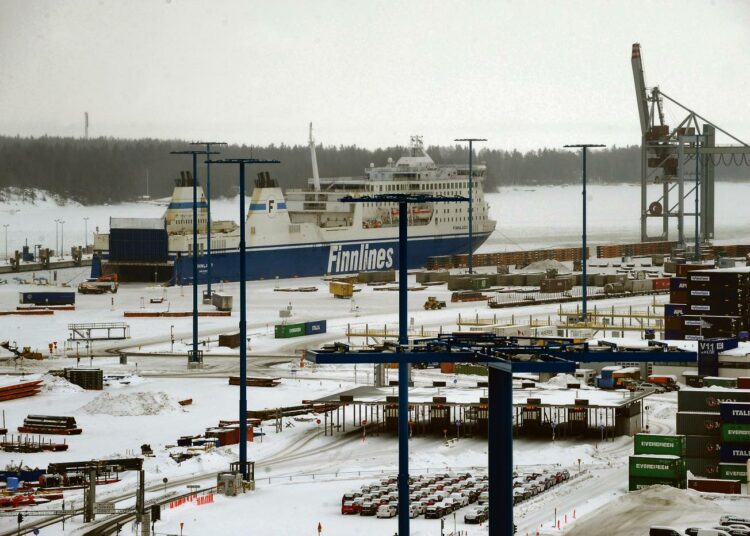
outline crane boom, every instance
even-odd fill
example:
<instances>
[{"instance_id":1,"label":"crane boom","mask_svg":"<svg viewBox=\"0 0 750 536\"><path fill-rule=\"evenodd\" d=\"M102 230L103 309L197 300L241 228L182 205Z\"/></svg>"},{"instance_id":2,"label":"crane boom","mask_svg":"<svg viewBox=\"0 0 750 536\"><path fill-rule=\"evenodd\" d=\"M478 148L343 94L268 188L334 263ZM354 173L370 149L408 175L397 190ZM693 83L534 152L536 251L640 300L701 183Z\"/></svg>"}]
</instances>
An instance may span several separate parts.
<instances>
[{"instance_id":1,"label":"crane boom","mask_svg":"<svg viewBox=\"0 0 750 536\"><path fill-rule=\"evenodd\" d=\"M647 97L639 43L632 44L632 53L631 60L633 72L637 102L642 132L643 136L649 131L649 115Z\"/></svg>"}]
</instances>

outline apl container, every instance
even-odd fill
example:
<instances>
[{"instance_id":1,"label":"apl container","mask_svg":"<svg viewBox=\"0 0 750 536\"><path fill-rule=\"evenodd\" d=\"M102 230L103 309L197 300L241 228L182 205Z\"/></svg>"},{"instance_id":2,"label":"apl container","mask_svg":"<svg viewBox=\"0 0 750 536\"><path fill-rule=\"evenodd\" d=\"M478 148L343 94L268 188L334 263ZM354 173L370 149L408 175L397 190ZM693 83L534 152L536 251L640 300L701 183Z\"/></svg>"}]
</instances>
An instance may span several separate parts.
<instances>
[{"instance_id":1,"label":"apl container","mask_svg":"<svg viewBox=\"0 0 750 536\"><path fill-rule=\"evenodd\" d=\"M721 461L727 463L746 463L750 458L750 444L734 443L723 443L721 447Z\"/></svg>"},{"instance_id":2,"label":"apl container","mask_svg":"<svg viewBox=\"0 0 750 536\"><path fill-rule=\"evenodd\" d=\"M634 438L634 454L668 455L681 456L685 456L686 452L686 445L685 436L681 435L663 435L641 434L636 434Z\"/></svg>"},{"instance_id":3,"label":"apl container","mask_svg":"<svg viewBox=\"0 0 750 536\"><path fill-rule=\"evenodd\" d=\"M677 456L661 455L634 455L629 457L629 475L638 477L655 478L663 478L675 480L680 480L685 478L685 467L682 458Z\"/></svg>"},{"instance_id":4,"label":"apl container","mask_svg":"<svg viewBox=\"0 0 750 536\"><path fill-rule=\"evenodd\" d=\"M722 442L729 443L750 443L750 424L726 423L726 422L722 424L721 433Z\"/></svg>"}]
</instances>

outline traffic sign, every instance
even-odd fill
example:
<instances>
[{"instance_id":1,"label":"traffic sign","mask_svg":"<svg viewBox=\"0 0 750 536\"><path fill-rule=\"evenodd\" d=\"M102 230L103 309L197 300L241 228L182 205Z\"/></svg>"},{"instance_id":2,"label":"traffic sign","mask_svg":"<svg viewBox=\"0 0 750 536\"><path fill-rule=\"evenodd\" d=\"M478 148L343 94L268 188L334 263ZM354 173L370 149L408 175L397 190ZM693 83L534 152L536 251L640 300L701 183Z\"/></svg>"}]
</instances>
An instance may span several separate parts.
<instances>
[{"instance_id":1,"label":"traffic sign","mask_svg":"<svg viewBox=\"0 0 750 536\"><path fill-rule=\"evenodd\" d=\"M457 426L460 426L462 423L462 421L457 419L454 424Z\"/></svg>"},{"instance_id":2,"label":"traffic sign","mask_svg":"<svg viewBox=\"0 0 750 536\"><path fill-rule=\"evenodd\" d=\"M320 419L316 419L316 424L319 425L321 424L321 420Z\"/></svg>"},{"instance_id":3,"label":"traffic sign","mask_svg":"<svg viewBox=\"0 0 750 536\"><path fill-rule=\"evenodd\" d=\"M367 421L368 420L364 419L361 421L363 426L366 426L367 425Z\"/></svg>"}]
</instances>

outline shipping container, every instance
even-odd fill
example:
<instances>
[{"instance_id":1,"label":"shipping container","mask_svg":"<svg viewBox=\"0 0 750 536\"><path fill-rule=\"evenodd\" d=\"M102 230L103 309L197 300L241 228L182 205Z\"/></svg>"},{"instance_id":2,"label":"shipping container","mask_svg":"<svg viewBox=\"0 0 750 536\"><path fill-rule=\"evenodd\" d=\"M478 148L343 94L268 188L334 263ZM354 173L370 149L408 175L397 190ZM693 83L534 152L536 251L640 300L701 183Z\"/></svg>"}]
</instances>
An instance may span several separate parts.
<instances>
[{"instance_id":1,"label":"shipping container","mask_svg":"<svg viewBox=\"0 0 750 536\"><path fill-rule=\"evenodd\" d=\"M721 431L721 437L723 442L728 443L750 443L750 424L726 423L726 422L722 424Z\"/></svg>"},{"instance_id":2,"label":"shipping container","mask_svg":"<svg viewBox=\"0 0 750 536\"><path fill-rule=\"evenodd\" d=\"M653 286L653 290L657 291L658 290L670 290L670 278L656 278L652 280Z\"/></svg>"},{"instance_id":3,"label":"shipping container","mask_svg":"<svg viewBox=\"0 0 750 536\"><path fill-rule=\"evenodd\" d=\"M748 481L747 464L737 463L738 464L728 463L720 463L719 466L721 478L736 480L747 483Z\"/></svg>"},{"instance_id":4,"label":"shipping container","mask_svg":"<svg viewBox=\"0 0 750 536\"><path fill-rule=\"evenodd\" d=\"M670 303L676 303L687 304L689 300L689 296L687 290L670 290Z\"/></svg>"},{"instance_id":5,"label":"shipping container","mask_svg":"<svg viewBox=\"0 0 750 536\"><path fill-rule=\"evenodd\" d=\"M22 304L42 306L47 305L75 305L76 292L44 291L35 291L33 292L19 292L19 303Z\"/></svg>"},{"instance_id":6,"label":"shipping container","mask_svg":"<svg viewBox=\"0 0 750 536\"><path fill-rule=\"evenodd\" d=\"M280 324L275 326L275 338L289 338L303 336L305 335L305 323L296 323L294 324Z\"/></svg>"},{"instance_id":7,"label":"shipping container","mask_svg":"<svg viewBox=\"0 0 750 536\"><path fill-rule=\"evenodd\" d=\"M218 338L218 345L222 347L234 348L238 348L240 345L240 332L234 332L227 334L220 334Z\"/></svg>"},{"instance_id":8,"label":"shipping container","mask_svg":"<svg viewBox=\"0 0 750 536\"><path fill-rule=\"evenodd\" d=\"M685 436L681 435L665 435L643 434L636 434L634 438L634 454L672 455L675 456L685 456L686 452L686 447Z\"/></svg>"},{"instance_id":9,"label":"shipping container","mask_svg":"<svg viewBox=\"0 0 750 536\"><path fill-rule=\"evenodd\" d=\"M737 385L736 378L719 377L709 376L705 376L703 379L704 387L723 387L733 389L735 389Z\"/></svg>"},{"instance_id":10,"label":"shipping container","mask_svg":"<svg viewBox=\"0 0 750 536\"><path fill-rule=\"evenodd\" d=\"M653 478L664 478L678 480L683 479L685 475L685 467L682 459L678 456L660 455L634 455L629 457L629 475L633 476Z\"/></svg>"},{"instance_id":11,"label":"shipping container","mask_svg":"<svg viewBox=\"0 0 750 536\"><path fill-rule=\"evenodd\" d=\"M313 335L326 333L327 325L326 320L321 320L317 321L310 321L305 323L305 335Z\"/></svg>"},{"instance_id":12,"label":"shipping container","mask_svg":"<svg viewBox=\"0 0 750 536\"><path fill-rule=\"evenodd\" d=\"M690 435L686 437L686 452L685 457L694 458L701 458L711 460L720 460L721 440L720 436Z\"/></svg>"},{"instance_id":13,"label":"shipping container","mask_svg":"<svg viewBox=\"0 0 750 536\"><path fill-rule=\"evenodd\" d=\"M721 434L721 419L719 413L699 412L688 412L678 411L676 418L676 428L677 434L692 436L712 436L719 437Z\"/></svg>"},{"instance_id":14,"label":"shipping container","mask_svg":"<svg viewBox=\"0 0 750 536\"><path fill-rule=\"evenodd\" d=\"M735 423L750 424L750 402L725 402L720 404L720 412L721 418L724 423Z\"/></svg>"},{"instance_id":15,"label":"shipping container","mask_svg":"<svg viewBox=\"0 0 750 536\"><path fill-rule=\"evenodd\" d=\"M741 484L739 480L711 479L688 479L688 488L701 492L731 494L741 494Z\"/></svg>"},{"instance_id":16,"label":"shipping container","mask_svg":"<svg viewBox=\"0 0 750 536\"><path fill-rule=\"evenodd\" d=\"M727 463L746 463L750 458L750 444L744 443L723 443L721 446L721 461Z\"/></svg>"},{"instance_id":17,"label":"shipping container","mask_svg":"<svg viewBox=\"0 0 750 536\"><path fill-rule=\"evenodd\" d=\"M750 390L750 377L738 377L737 380L737 388L740 389L746 389Z\"/></svg>"},{"instance_id":18,"label":"shipping container","mask_svg":"<svg viewBox=\"0 0 750 536\"><path fill-rule=\"evenodd\" d=\"M665 317L678 317L687 314L687 305L685 304L667 303L669 304L665 304Z\"/></svg>"},{"instance_id":19,"label":"shipping container","mask_svg":"<svg viewBox=\"0 0 750 536\"><path fill-rule=\"evenodd\" d=\"M696 458L686 457L684 460L686 470L696 476L711 478L718 478L720 474L719 467L719 460L716 460L704 458Z\"/></svg>"},{"instance_id":20,"label":"shipping container","mask_svg":"<svg viewBox=\"0 0 750 536\"><path fill-rule=\"evenodd\" d=\"M668 341L672 341L685 340L685 336L683 330L665 330L664 335L664 339Z\"/></svg>"},{"instance_id":21,"label":"shipping container","mask_svg":"<svg viewBox=\"0 0 750 536\"><path fill-rule=\"evenodd\" d=\"M714 412L719 413L721 402L750 402L750 390L730 389L713 388L711 389L697 389L687 388L678 391L678 411Z\"/></svg>"},{"instance_id":22,"label":"shipping container","mask_svg":"<svg viewBox=\"0 0 750 536\"><path fill-rule=\"evenodd\" d=\"M212 304L220 311L231 311L233 307L233 296L228 294L219 293L214 291L211 296Z\"/></svg>"},{"instance_id":23,"label":"shipping container","mask_svg":"<svg viewBox=\"0 0 750 536\"><path fill-rule=\"evenodd\" d=\"M351 298L353 295L353 286L351 283L336 281L331 281L329 284L329 292L336 298Z\"/></svg>"},{"instance_id":24,"label":"shipping container","mask_svg":"<svg viewBox=\"0 0 750 536\"><path fill-rule=\"evenodd\" d=\"M688 290L688 282L686 278L678 277L671 277L670 280L670 290L675 291Z\"/></svg>"},{"instance_id":25,"label":"shipping container","mask_svg":"<svg viewBox=\"0 0 750 536\"><path fill-rule=\"evenodd\" d=\"M661 485L669 486L682 489L686 488L686 481L682 479L653 478L630 476L629 479L629 491L637 491L650 486Z\"/></svg>"}]
</instances>

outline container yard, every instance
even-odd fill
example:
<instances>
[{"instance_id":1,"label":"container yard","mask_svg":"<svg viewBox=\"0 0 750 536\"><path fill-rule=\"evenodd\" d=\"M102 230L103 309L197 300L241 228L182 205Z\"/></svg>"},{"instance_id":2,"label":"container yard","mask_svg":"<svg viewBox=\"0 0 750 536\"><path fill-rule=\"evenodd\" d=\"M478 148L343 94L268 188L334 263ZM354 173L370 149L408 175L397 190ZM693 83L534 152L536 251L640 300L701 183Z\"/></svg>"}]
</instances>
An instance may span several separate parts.
<instances>
[{"instance_id":1,"label":"container yard","mask_svg":"<svg viewBox=\"0 0 750 536\"><path fill-rule=\"evenodd\" d=\"M750 190L750 116L742 104L747 81L745 5L669 3L669 24L647 3L530 3L424 3L252 5L243 2L67 5L10 0L0 7L5 29L0 185L0 536L200 535L226 533L421 536L741 536L750 533L750 222L745 202ZM671 27L702 38L675 41Z\"/></svg>"}]
</instances>

